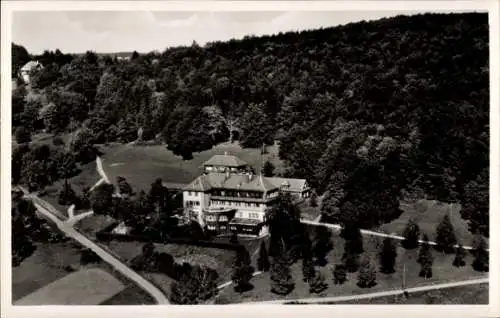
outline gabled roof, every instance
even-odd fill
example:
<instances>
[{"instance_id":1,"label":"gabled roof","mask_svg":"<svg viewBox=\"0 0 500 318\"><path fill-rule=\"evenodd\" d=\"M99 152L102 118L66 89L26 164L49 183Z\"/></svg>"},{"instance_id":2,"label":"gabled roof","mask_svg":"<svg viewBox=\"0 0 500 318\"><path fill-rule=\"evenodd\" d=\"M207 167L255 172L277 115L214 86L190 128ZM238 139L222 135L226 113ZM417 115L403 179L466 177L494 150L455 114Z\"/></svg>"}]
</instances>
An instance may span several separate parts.
<instances>
[{"instance_id":1,"label":"gabled roof","mask_svg":"<svg viewBox=\"0 0 500 318\"><path fill-rule=\"evenodd\" d=\"M239 167L244 166L249 164L235 156L225 154L223 155L215 155L203 164L205 166L218 166L235 167Z\"/></svg>"},{"instance_id":2,"label":"gabled roof","mask_svg":"<svg viewBox=\"0 0 500 318\"><path fill-rule=\"evenodd\" d=\"M30 71L36 67L41 66L43 65L37 61L29 61L19 70L24 71Z\"/></svg>"},{"instance_id":3,"label":"gabled roof","mask_svg":"<svg viewBox=\"0 0 500 318\"><path fill-rule=\"evenodd\" d=\"M288 191L297 192L302 192L306 184L306 180L304 179L287 178L273 177L267 177L266 179L276 187L280 187L284 185L288 186Z\"/></svg>"},{"instance_id":4,"label":"gabled roof","mask_svg":"<svg viewBox=\"0 0 500 318\"><path fill-rule=\"evenodd\" d=\"M221 189L236 190L253 191L266 192L272 190L279 188L265 178L259 175L254 175L250 176L246 174L231 174L227 176L225 173L210 173L205 175L201 175L188 185L184 190L189 191L207 191L213 188Z\"/></svg>"}]
</instances>

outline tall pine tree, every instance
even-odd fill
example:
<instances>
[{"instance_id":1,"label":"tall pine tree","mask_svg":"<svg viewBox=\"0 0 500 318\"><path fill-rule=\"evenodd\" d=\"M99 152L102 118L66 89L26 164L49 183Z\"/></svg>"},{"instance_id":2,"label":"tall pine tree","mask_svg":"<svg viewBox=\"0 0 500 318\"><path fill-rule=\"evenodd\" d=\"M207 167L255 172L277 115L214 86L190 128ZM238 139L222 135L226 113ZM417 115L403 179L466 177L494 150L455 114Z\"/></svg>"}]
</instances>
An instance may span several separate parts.
<instances>
[{"instance_id":1,"label":"tall pine tree","mask_svg":"<svg viewBox=\"0 0 500 318\"><path fill-rule=\"evenodd\" d=\"M396 247L394 243L392 238L386 237L383 242L382 249L379 254L380 260L380 271L385 274L391 274L395 272L394 268L397 255Z\"/></svg>"},{"instance_id":2,"label":"tall pine tree","mask_svg":"<svg viewBox=\"0 0 500 318\"><path fill-rule=\"evenodd\" d=\"M267 272L269 270L270 266L269 257L265 242L263 241L262 241L260 246L259 253L259 257L257 262L258 264L258 270L263 272Z\"/></svg>"},{"instance_id":3,"label":"tall pine tree","mask_svg":"<svg viewBox=\"0 0 500 318\"><path fill-rule=\"evenodd\" d=\"M234 290L241 293L248 290L252 288L252 286L250 283L254 269L251 265L251 259L249 254L245 247L241 247L237 252L235 259L233 263L233 269L232 280L234 284Z\"/></svg>"},{"instance_id":4,"label":"tall pine tree","mask_svg":"<svg viewBox=\"0 0 500 318\"><path fill-rule=\"evenodd\" d=\"M430 248L428 237L426 234L424 234L422 240L423 241L420 249L417 261L421 266L421 269L418 276L426 278L431 278L432 276L432 267L434 259L432 254Z\"/></svg>"},{"instance_id":5,"label":"tall pine tree","mask_svg":"<svg viewBox=\"0 0 500 318\"><path fill-rule=\"evenodd\" d=\"M417 248L419 244L418 240L420 236L420 229L417 223L411 218L410 218L403 232L403 235L404 239L402 242L402 246L406 249L413 249Z\"/></svg>"},{"instance_id":6,"label":"tall pine tree","mask_svg":"<svg viewBox=\"0 0 500 318\"><path fill-rule=\"evenodd\" d=\"M434 247L439 251L446 253L452 253L455 249L454 245L457 243L457 239L454 230L453 226L447 213L438 225L436 229L436 241L437 245Z\"/></svg>"}]
</instances>

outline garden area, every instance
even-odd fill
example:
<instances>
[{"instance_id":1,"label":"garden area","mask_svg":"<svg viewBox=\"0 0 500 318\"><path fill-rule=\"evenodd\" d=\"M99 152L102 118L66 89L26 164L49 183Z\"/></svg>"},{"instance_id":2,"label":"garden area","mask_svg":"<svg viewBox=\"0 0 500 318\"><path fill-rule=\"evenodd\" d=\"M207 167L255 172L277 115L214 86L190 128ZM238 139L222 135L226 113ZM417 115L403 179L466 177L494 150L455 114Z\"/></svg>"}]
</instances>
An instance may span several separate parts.
<instances>
[{"instance_id":1,"label":"garden area","mask_svg":"<svg viewBox=\"0 0 500 318\"><path fill-rule=\"evenodd\" d=\"M389 274L379 273L380 263L379 253L383 244L383 238L367 235L363 236L363 247L364 251L360 256L368 258L375 273L375 281L371 288L362 288L358 286L360 272L359 268L356 272L346 272L346 281L342 284L335 284L334 265L343 264L344 248L345 240L340 235L339 231L335 231L330 233L333 249L327 253L325 266L315 266L328 286L318 294L312 294L310 290L310 284L303 281L303 265L301 260L297 261L288 268L294 287L289 294L281 295L271 292L272 285L271 272L266 272L251 279L252 289L242 293L235 292L232 288L224 288L217 297L216 304L222 304L239 303L261 301L288 300L315 297L326 297L352 295L396 289L401 289L403 282L403 270L406 288L486 277L488 277L487 273L475 271L471 265L475 258L468 252L463 258L466 266L454 267L453 263L455 259L455 253L446 254L438 251L433 248L429 249L433 259L432 268L432 278L420 277L421 265L417 262L420 253L420 248L410 249L403 248L400 240L391 240L397 254L394 263L394 272ZM309 226L308 230L313 238L317 227Z\"/></svg>"}]
</instances>

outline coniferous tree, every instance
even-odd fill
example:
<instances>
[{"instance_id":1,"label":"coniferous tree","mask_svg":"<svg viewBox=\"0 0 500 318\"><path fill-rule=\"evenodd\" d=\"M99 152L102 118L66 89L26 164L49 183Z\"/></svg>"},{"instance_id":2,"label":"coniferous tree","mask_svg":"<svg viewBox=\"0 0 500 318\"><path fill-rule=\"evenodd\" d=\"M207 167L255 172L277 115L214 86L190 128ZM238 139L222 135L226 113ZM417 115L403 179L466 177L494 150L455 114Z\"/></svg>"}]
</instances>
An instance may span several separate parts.
<instances>
[{"instance_id":1,"label":"coniferous tree","mask_svg":"<svg viewBox=\"0 0 500 318\"><path fill-rule=\"evenodd\" d=\"M426 278L431 278L432 276L432 267L434 259L430 249L430 245L427 243L429 242L428 237L425 233L422 238L422 242L417 261L421 266L421 269L418 276Z\"/></svg>"},{"instance_id":2,"label":"coniferous tree","mask_svg":"<svg viewBox=\"0 0 500 318\"><path fill-rule=\"evenodd\" d=\"M403 235L404 239L402 242L402 246L406 249L413 249L417 248L419 244L418 242L420 235L420 229L417 223L412 219L410 219L407 224L403 232Z\"/></svg>"},{"instance_id":3,"label":"coniferous tree","mask_svg":"<svg viewBox=\"0 0 500 318\"><path fill-rule=\"evenodd\" d=\"M380 271L385 274L391 274L395 272L394 268L397 255L396 247L392 238L386 237L383 242L382 249L379 254L380 258Z\"/></svg>"},{"instance_id":4,"label":"coniferous tree","mask_svg":"<svg viewBox=\"0 0 500 318\"><path fill-rule=\"evenodd\" d=\"M263 170L263 175L266 177L273 177L274 175L275 166L269 161L267 161L264 163Z\"/></svg>"},{"instance_id":5,"label":"coniferous tree","mask_svg":"<svg viewBox=\"0 0 500 318\"><path fill-rule=\"evenodd\" d=\"M453 266L458 267L460 267L465 266L465 262L464 259L466 255L466 254L465 250L461 244L460 243L456 249L456 254L453 262Z\"/></svg>"},{"instance_id":6,"label":"coniferous tree","mask_svg":"<svg viewBox=\"0 0 500 318\"><path fill-rule=\"evenodd\" d=\"M233 263L233 267L232 280L234 284L234 290L241 293L248 290L252 288L252 286L250 283L254 269L251 265L251 261L250 256L246 248L242 247L237 251L235 259Z\"/></svg>"},{"instance_id":7,"label":"coniferous tree","mask_svg":"<svg viewBox=\"0 0 500 318\"><path fill-rule=\"evenodd\" d=\"M438 225L436 229L436 241L437 245L434 247L438 250L447 253L451 253L455 250L454 246L457 242L457 239L454 230L453 226L448 215L446 214Z\"/></svg>"},{"instance_id":8,"label":"coniferous tree","mask_svg":"<svg viewBox=\"0 0 500 318\"><path fill-rule=\"evenodd\" d=\"M308 236L304 238L302 254L302 265L303 281L305 282L309 282L314 276L315 271L314 266L311 249L311 243Z\"/></svg>"},{"instance_id":9,"label":"coniferous tree","mask_svg":"<svg viewBox=\"0 0 500 318\"><path fill-rule=\"evenodd\" d=\"M72 188L70 183L68 181L64 182L63 187L59 193L58 199L58 203L61 205L70 205L76 203L77 199L76 193L75 192Z\"/></svg>"},{"instance_id":10,"label":"coniferous tree","mask_svg":"<svg viewBox=\"0 0 500 318\"><path fill-rule=\"evenodd\" d=\"M347 279L347 273L346 266L343 264L338 264L334 266L336 267L332 267L333 280L335 285L339 284L343 284Z\"/></svg>"},{"instance_id":11,"label":"coniferous tree","mask_svg":"<svg viewBox=\"0 0 500 318\"><path fill-rule=\"evenodd\" d=\"M309 199L309 205L312 207L316 207L318 206L317 199L317 195L316 191L312 191L311 195Z\"/></svg>"},{"instance_id":12,"label":"coniferous tree","mask_svg":"<svg viewBox=\"0 0 500 318\"><path fill-rule=\"evenodd\" d=\"M273 257L273 261L271 265L271 270L270 274L271 280L271 292L281 295L287 295L295 288L295 284L291 275L286 252L282 246L280 255L277 255L277 257Z\"/></svg>"},{"instance_id":13,"label":"coniferous tree","mask_svg":"<svg viewBox=\"0 0 500 318\"><path fill-rule=\"evenodd\" d=\"M216 271L207 267L194 266L191 270L187 271L181 275L180 279L171 285L171 289L170 300L175 304L198 304L217 294L217 282L218 276Z\"/></svg>"},{"instance_id":14,"label":"coniferous tree","mask_svg":"<svg viewBox=\"0 0 500 318\"><path fill-rule=\"evenodd\" d=\"M262 241L260 246L259 253L259 257L257 262L258 264L258 270L264 272L270 271L269 270L270 266L269 257L265 242L263 241Z\"/></svg>"},{"instance_id":15,"label":"coniferous tree","mask_svg":"<svg viewBox=\"0 0 500 318\"><path fill-rule=\"evenodd\" d=\"M376 271L370 260L368 256L365 255L362 259L358 275L358 281L357 286L361 288L370 288L376 285Z\"/></svg>"},{"instance_id":16,"label":"coniferous tree","mask_svg":"<svg viewBox=\"0 0 500 318\"><path fill-rule=\"evenodd\" d=\"M313 271L312 278L308 280L309 286L309 292L312 293L316 293L316 294L320 293L326 289L328 288L328 284L325 282L325 278L324 277L321 273L320 271Z\"/></svg>"},{"instance_id":17,"label":"coniferous tree","mask_svg":"<svg viewBox=\"0 0 500 318\"><path fill-rule=\"evenodd\" d=\"M345 241L344 248L344 253L342 257L343 263L347 271L352 273L357 271L359 267L359 255L349 242L350 241Z\"/></svg>"},{"instance_id":18,"label":"coniferous tree","mask_svg":"<svg viewBox=\"0 0 500 318\"><path fill-rule=\"evenodd\" d=\"M363 240L359 227L356 226L352 224L347 224L342 228L341 235L348 243L350 247L351 248L349 249L355 253L360 254L364 252L363 244Z\"/></svg>"},{"instance_id":19,"label":"coniferous tree","mask_svg":"<svg viewBox=\"0 0 500 318\"><path fill-rule=\"evenodd\" d=\"M486 243L484 239L482 239L479 244L475 252L475 258L472 264L473 269L480 272L488 272L489 270L489 252L488 254Z\"/></svg>"},{"instance_id":20,"label":"coniferous tree","mask_svg":"<svg viewBox=\"0 0 500 318\"><path fill-rule=\"evenodd\" d=\"M331 239L331 232L327 228L322 226L316 227L316 232L313 244L312 245L312 252L316 260L316 265L323 266L327 264L326 256L333 246Z\"/></svg>"}]
</instances>

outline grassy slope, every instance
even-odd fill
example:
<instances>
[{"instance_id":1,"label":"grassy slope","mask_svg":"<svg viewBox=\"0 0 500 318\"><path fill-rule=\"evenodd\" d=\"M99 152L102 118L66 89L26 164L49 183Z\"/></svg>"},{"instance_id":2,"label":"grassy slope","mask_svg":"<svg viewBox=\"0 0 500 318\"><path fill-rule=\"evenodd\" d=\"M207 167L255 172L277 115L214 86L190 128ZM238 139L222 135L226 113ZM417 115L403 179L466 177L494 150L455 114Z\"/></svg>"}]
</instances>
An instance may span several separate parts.
<instances>
[{"instance_id":1,"label":"grassy slope","mask_svg":"<svg viewBox=\"0 0 500 318\"><path fill-rule=\"evenodd\" d=\"M167 150L165 145L144 146L124 145L117 145L109 146L103 149L104 154L102 158L105 171L109 178L114 181L118 175L125 177L133 187L137 190L143 189L147 191L153 181L157 178L162 178L162 181L176 183L189 183L202 173L202 164L216 154L224 154L224 152L236 156L252 165L257 172L260 165L260 149L243 149L237 144L222 143L209 150L194 154L193 160L182 160L182 158L174 155L171 151ZM277 146L268 147L268 154L264 154L264 162L269 159L279 170L283 165L277 155Z\"/></svg>"},{"instance_id":2,"label":"grassy slope","mask_svg":"<svg viewBox=\"0 0 500 318\"><path fill-rule=\"evenodd\" d=\"M433 250L435 259L433 267L433 278L425 280L417 276L421 267L416 262L418 254L418 249L409 251L405 250L398 245L398 252L396 272L391 275L377 274L377 285L369 289L362 289L357 286L357 273L348 274L348 281L343 285L337 286L332 283L332 275L328 267L320 268L329 286L320 296L338 296L373 292L401 288L403 264L406 264L406 277L407 287L413 287L436 283L440 283L479 277L485 277L481 273L475 272L470 265L472 258L469 254L466 258L467 266L460 268L456 268L451 265L455 255L443 255ZM297 299L318 296L309 294L309 287L302 280L301 260L291 267L293 278L296 284L295 288L288 296L280 296L270 292L270 284L269 273L257 276L252 279L255 289L241 294L235 293L231 287L222 290L218 302L231 303L287 299ZM328 256L329 264L341 263L344 242L337 233L333 233L333 241L335 246ZM364 245L366 253L372 257L374 264L379 265L376 257L381 241L375 238L364 236Z\"/></svg>"}]
</instances>

